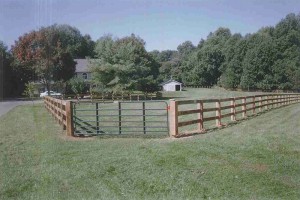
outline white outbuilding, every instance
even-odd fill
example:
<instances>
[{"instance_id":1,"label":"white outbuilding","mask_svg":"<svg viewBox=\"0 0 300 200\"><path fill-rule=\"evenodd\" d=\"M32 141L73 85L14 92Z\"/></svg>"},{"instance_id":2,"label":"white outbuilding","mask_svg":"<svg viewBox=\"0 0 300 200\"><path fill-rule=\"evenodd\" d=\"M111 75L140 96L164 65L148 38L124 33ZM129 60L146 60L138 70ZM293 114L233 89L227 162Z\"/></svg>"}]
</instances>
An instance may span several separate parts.
<instances>
[{"instance_id":1,"label":"white outbuilding","mask_svg":"<svg viewBox=\"0 0 300 200\"><path fill-rule=\"evenodd\" d=\"M172 79L169 80L164 82L159 85L161 86L163 91L182 91L182 83L179 82Z\"/></svg>"}]
</instances>

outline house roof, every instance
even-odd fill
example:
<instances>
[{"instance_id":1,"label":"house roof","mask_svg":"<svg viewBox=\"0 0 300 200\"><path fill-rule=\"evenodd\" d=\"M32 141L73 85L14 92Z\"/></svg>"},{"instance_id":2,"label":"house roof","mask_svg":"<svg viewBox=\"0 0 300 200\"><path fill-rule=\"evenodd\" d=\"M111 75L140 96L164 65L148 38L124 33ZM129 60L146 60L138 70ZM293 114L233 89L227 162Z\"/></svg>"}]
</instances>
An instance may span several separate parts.
<instances>
[{"instance_id":1,"label":"house roof","mask_svg":"<svg viewBox=\"0 0 300 200\"><path fill-rule=\"evenodd\" d=\"M177 84L181 84L179 85L183 84L175 80L171 79L169 79L169 80L161 83L158 85L162 86L170 83L173 82Z\"/></svg>"},{"instance_id":2,"label":"house roof","mask_svg":"<svg viewBox=\"0 0 300 200\"><path fill-rule=\"evenodd\" d=\"M74 72L89 72L88 67L88 65L89 63L87 59L74 59L74 61L77 62L76 66L76 71Z\"/></svg>"}]
</instances>

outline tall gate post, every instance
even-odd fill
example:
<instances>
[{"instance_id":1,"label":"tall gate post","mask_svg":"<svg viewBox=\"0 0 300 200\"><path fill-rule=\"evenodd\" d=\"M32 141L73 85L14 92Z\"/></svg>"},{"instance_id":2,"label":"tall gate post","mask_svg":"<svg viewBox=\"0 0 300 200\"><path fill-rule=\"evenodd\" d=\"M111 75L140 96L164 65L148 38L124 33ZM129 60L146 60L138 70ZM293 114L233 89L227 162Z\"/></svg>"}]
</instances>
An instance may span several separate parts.
<instances>
[{"instance_id":1,"label":"tall gate post","mask_svg":"<svg viewBox=\"0 0 300 200\"><path fill-rule=\"evenodd\" d=\"M170 125L170 136L177 137L178 135L178 101L177 103L174 99L170 100L170 123L169 121Z\"/></svg>"},{"instance_id":2,"label":"tall gate post","mask_svg":"<svg viewBox=\"0 0 300 200\"><path fill-rule=\"evenodd\" d=\"M66 126L67 136L74 136L74 131L73 120L73 116L72 101L67 101L66 104Z\"/></svg>"}]
</instances>

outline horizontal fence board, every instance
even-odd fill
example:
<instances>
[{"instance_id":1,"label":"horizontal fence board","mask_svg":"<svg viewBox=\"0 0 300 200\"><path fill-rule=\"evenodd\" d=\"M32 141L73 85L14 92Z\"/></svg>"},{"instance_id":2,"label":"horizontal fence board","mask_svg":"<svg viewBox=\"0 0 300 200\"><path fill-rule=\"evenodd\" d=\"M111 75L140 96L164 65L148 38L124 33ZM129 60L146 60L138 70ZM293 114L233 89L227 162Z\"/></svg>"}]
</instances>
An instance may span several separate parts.
<instances>
[{"instance_id":1,"label":"horizontal fence board","mask_svg":"<svg viewBox=\"0 0 300 200\"><path fill-rule=\"evenodd\" d=\"M229 109L230 108L234 108L234 106L232 105L228 105L230 106L223 106L222 105L221 110Z\"/></svg>"},{"instance_id":2,"label":"horizontal fence board","mask_svg":"<svg viewBox=\"0 0 300 200\"><path fill-rule=\"evenodd\" d=\"M253 102L247 102L243 105L249 105L255 103Z\"/></svg>"},{"instance_id":3,"label":"horizontal fence board","mask_svg":"<svg viewBox=\"0 0 300 200\"><path fill-rule=\"evenodd\" d=\"M195 119L197 120L186 121L180 122L178 123L178 127L180 127L194 124L201 123L202 120L200 119Z\"/></svg>"},{"instance_id":4,"label":"horizontal fence board","mask_svg":"<svg viewBox=\"0 0 300 200\"><path fill-rule=\"evenodd\" d=\"M190 110L182 111L178 111L178 116L186 115L191 114L200 113L201 111L201 109L196 109L198 110Z\"/></svg>"},{"instance_id":5,"label":"horizontal fence board","mask_svg":"<svg viewBox=\"0 0 300 200\"><path fill-rule=\"evenodd\" d=\"M235 100L240 100L246 98L244 97L235 97Z\"/></svg>"},{"instance_id":6,"label":"horizontal fence board","mask_svg":"<svg viewBox=\"0 0 300 200\"><path fill-rule=\"evenodd\" d=\"M201 100L203 103L211 103L220 101L220 99L205 99Z\"/></svg>"},{"instance_id":7,"label":"horizontal fence board","mask_svg":"<svg viewBox=\"0 0 300 200\"><path fill-rule=\"evenodd\" d=\"M247 108L246 111L250 111L254 109L251 107L252 108Z\"/></svg>"},{"instance_id":8,"label":"horizontal fence board","mask_svg":"<svg viewBox=\"0 0 300 200\"><path fill-rule=\"evenodd\" d=\"M214 120L219 118L216 116L212 117L207 117L203 119L204 122Z\"/></svg>"},{"instance_id":9,"label":"horizontal fence board","mask_svg":"<svg viewBox=\"0 0 300 200\"><path fill-rule=\"evenodd\" d=\"M220 99L219 98L220 102L225 102L233 100L235 98L225 98L224 99Z\"/></svg>"},{"instance_id":10,"label":"horizontal fence board","mask_svg":"<svg viewBox=\"0 0 300 200\"><path fill-rule=\"evenodd\" d=\"M238 103L240 104L235 104L235 107L238 107L246 105L243 103Z\"/></svg>"},{"instance_id":11,"label":"horizontal fence board","mask_svg":"<svg viewBox=\"0 0 300 200\"><path fill-rule=\"evenodd\" d=\"M243 113L245 111L241 110L240 111L236 111L235 114Z\"/></svg>"},{"instance_id":12,"label":"horizontal fence board","mask_svg":"<svg viewBox=\"0 0 300 200\"><path fill-rule=\"evenodd\" d=\"M178 105L182 105L191 104L200 103L200 100L183 100L181 101L177 101Z\"/></svg>"},{"instance_id":13,"label":"horizontal fence board","mask_svg":"<svg viewBox=\"0 0 300 200\"><path fill-rule=\"evenodd\" d=\"M203 112L209 112L216 111L218 109L216 108L205 108L204 107Z\"/></svg>"},{"instance_id":14,"label":"horizontal fence board","mask_svg":"<svg viewBox=\"0 0 300 200\"><path fill-rule=\"evenodd\" d=\"M235 113L229 113L221 115L221 117L227 117L233 115Z\"/></svg>"}]
</instances>

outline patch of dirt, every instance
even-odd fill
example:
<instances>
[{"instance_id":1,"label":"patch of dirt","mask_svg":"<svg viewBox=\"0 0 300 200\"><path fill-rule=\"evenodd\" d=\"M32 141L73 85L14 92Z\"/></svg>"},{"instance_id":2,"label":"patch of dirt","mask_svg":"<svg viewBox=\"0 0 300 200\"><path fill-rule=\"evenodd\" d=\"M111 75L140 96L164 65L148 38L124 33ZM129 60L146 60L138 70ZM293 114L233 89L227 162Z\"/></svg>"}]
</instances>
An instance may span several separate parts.
<instances>
[{"instance_id":1,"label":"patch of dirt","mask_svg":"<svg viewBox=\"0 0 300 200\"><path fill-rule=\"evenodd\" d=\"M257 172L261 173L266 172L269 168L270 167L266 164L260 164L262 163L256 164L248 164L250 163L246 164L242 167L247 169L248 169L248 170Z\"/></svg>"},{"instance_id":2,"label":"patch of dirt","mask_svg":"<svg viewBox=\"0 0 300 200\"><path fill-rule=\"evenodd\" d=\"M281 180L283 183L290 187L296 187L300 188L300 184L298 184L292 181L292 178L289 176L283 176Z\"/></svg>"}]
</instances>

